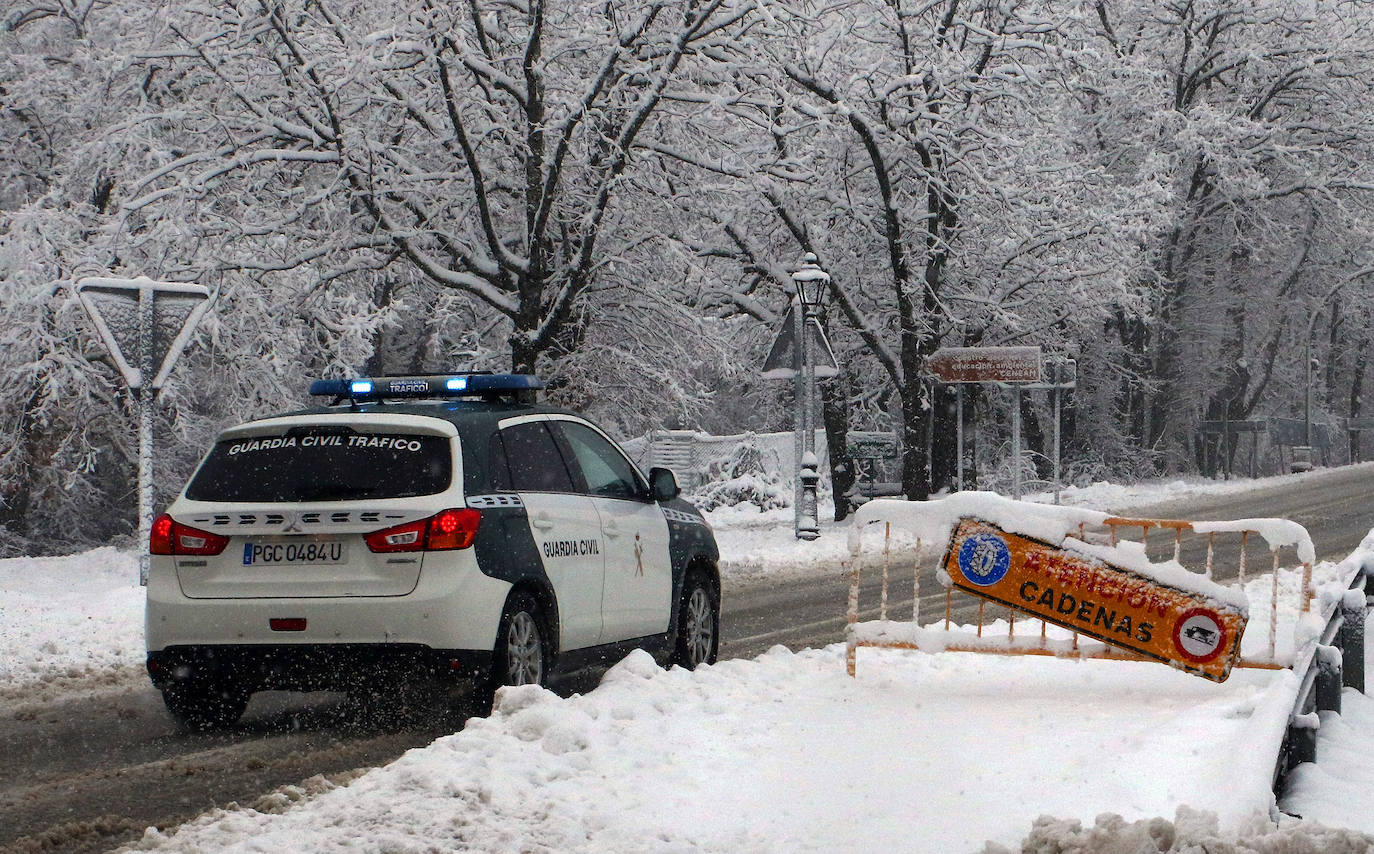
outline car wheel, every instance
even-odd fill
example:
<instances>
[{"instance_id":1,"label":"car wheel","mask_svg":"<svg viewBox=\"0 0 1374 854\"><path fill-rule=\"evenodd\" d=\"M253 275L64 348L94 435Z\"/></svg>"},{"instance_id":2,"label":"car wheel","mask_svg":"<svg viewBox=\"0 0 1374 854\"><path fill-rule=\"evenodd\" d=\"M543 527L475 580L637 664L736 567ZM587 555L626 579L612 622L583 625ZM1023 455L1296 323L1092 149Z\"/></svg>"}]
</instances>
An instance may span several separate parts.
<instances>
[{"instance_id":1,"label":"car wheel","mask_svg":"<svg viewBox=\"0 0 1374 854\"><path fill-rule=\"evenodd\" d=\"M492 670L485 682L479 684L460 709L464 715L484 714L490 711L496 690L501 687L533 684L546 685L549 655L539 606L529 594L517 593L508 600L500 624L493 654Z\"/></svg>"},{"instance_id":2,"label":"car wheel","mask_svg":"<svg viewBox=\"0 0 1374 854\"><path fill-rule=\"evenodd\" d=\"M676 642L672 662L690 670L701 664L711 664L717 660L719 627L719 601L714 588L700 572L692 572L685 580L679 608Z\"/></svg>"},{"instance_id":3,"label":"car wheel","mask_svg":"<svg viewBox=\"0 0 1374 854\"><path fill-rule=\"evenodd\" d=\"M173 717L186 729L200 731L225 728L237 722L244 712L252 693L237 685L221 681L214 683L181 683L169 685L162 689L164 704Z\"/></svg>"},{"instance_id":4,"label":"car wheel","mask_svg":"<svg viewBox=\"0 0 1374 854\"><path fill-rule=\"evenodd\" d=\"M520 596L508 606L507 613L503 618L496 659L498 685L544 685L545 681L546 650L537 605L528 596Z\"/></svg>"}]
</instances>

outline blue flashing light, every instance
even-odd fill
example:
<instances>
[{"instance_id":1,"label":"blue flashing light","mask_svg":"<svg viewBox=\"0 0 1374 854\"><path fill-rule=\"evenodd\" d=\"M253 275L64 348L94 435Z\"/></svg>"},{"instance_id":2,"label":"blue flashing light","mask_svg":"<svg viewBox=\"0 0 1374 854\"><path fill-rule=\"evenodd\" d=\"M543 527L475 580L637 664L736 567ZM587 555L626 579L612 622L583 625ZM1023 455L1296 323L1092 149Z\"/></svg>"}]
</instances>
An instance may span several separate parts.
<instances>
[{"instance_id":1,"label":"blue flashing light","mask_svg":"<svg viewBox=\"0 0 1374 854\"><path fill-rule=\"evenodd\" d=\"M380 377L345 380L316 380L310 387L310 395L335 397L336 403L345 400L376 400L410 398L447 398L514 395L524 392L532 392L545 388L545 383L536 376L524 374L496 374L476 373L472 374L407 377Z\"/></svg>"}]
</instances>

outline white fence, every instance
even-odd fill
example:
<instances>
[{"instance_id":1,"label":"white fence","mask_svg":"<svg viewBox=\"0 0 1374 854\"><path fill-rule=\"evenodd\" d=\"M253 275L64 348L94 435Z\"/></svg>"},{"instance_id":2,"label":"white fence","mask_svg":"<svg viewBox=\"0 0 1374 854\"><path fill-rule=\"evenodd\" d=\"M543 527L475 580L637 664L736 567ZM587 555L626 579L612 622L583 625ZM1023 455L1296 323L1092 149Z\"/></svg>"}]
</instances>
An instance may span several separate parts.
<instances>
[{"instance_id":1,"label":"white fence","mask_svg":"<svg viewBox=\"0 0 1374 854\"><path fill-rule=\"evenodd\" d=\"M683 487L689 489L711 480L723 478L723 471L738 449L751 446L757 449L765 473L787 482L795 475L794 432L745 433L728 436L716 436L695 431L677 430L655 430L646 435L620 443L644 471L656 465L673 469ZM816 432L816 446L823 478L828 477L828 459L824 429Z\"/></svg>"}]
</instances>

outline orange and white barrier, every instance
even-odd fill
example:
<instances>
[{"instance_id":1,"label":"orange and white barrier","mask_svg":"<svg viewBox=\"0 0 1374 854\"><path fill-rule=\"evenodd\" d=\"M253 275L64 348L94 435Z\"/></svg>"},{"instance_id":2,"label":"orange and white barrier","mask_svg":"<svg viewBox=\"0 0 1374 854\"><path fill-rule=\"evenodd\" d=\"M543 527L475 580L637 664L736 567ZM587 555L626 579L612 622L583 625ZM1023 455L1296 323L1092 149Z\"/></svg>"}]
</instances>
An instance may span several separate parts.
<instances>
[{"instance_id":1,"label":"orange and white barrier","mask_svg":"<svg viewBox=\"0 0 1374 854\"><path fill-rule=\"evenodd\" d=\"M987 493L963 493L930 502L873 501L860 508L850 534L847 664L854 676L859 647L1157 661L1218 681L1225 680L1232 666L1275 669L1291 666L1297 643L1280 632L1311 610L1314 549L1305 528L1288 520L1260 519L1218 522L1122 518L1091 510L1017 502ZM888 619L894 560L913 560L911 622ZM921 624L921 575L936 554L936 576L944 587L943 616ZM881 573L877 614L861 612L860 582L873 558L873 531L881 531L882 543L875 570ZM1268 578L1255 578L1252 553L1261 544L1268 547ZM966 621L954 617L977 608Z\"/></svg>"}]
</instances>

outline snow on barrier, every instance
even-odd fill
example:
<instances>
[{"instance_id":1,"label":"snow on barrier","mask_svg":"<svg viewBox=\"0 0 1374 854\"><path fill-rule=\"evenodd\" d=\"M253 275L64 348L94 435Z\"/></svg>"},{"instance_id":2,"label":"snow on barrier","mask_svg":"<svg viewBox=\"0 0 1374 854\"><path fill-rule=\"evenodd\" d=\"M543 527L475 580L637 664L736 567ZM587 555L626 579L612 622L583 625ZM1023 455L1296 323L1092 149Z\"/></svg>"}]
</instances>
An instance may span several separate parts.
<instances>
[{"instance_id":1,"label":"snow on barrier","mask_svg":"<svg viewBox=\"0 0 1374 854\"><path fill-rule=\"evenodd\" d=\"M934 501L875 500L859 508L849 534L848 669L855 676L858 648L868 647L1164 662L1216 681L1225 680L1231 666L1293 672L1295 699L1287 721L1272 722L1283 728L1273 783L1277 792L1288 771L1301 761L1315 761L1317 711L1338 710L1342 685L1364 691L1363 631L1366 603L1367 564L1374 568L1374 534L1344 562L1324 565L1314 580L1315 549L1305 528L1282 518L1214 522L1123 518L1093 510L1019 502L989 493L960 493ZM1008 573L1004 544L1001 555L979 555L985 528L996 541L1030 544L1013 559L1034 569L1002 603L1024 605L1049 621L988 601L989 591L958 576L970 557L987 565L981 570L999 579ZM1207 607L1176 612L1143 629L1114 607L1130 598L1133 584L1203 602ZM876 528L881 535L879 602L875 620L860 621L860 583L865 557L864 542ZM956 544L965 546L963 560L953 554L936 569L945 591L942 616L924 625L920 619L922 561L951 552ZM913 558L911 621L888 618L894 559L908 565ZM1218 633L1206 657L1186 652L1189 614L1202 610L1219 623L1193 618L1199 638ZM1171 633L1177 654L1168 656L1140 640ZM966 624L955 618L974 609ZM1061 614L1085 617L1079 624ZM1262 545L1270 555L1255 555Z\"/></svg>"}]
</instances>

